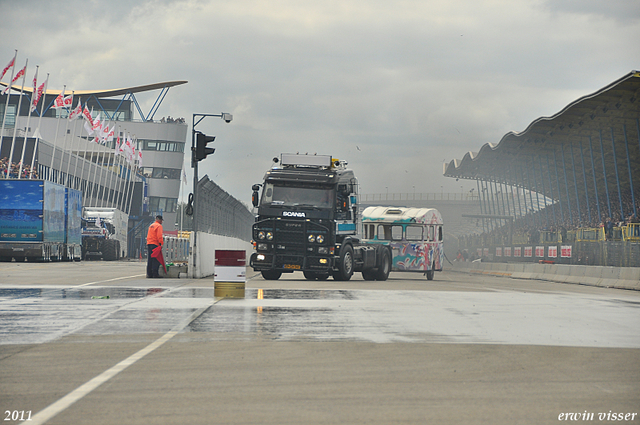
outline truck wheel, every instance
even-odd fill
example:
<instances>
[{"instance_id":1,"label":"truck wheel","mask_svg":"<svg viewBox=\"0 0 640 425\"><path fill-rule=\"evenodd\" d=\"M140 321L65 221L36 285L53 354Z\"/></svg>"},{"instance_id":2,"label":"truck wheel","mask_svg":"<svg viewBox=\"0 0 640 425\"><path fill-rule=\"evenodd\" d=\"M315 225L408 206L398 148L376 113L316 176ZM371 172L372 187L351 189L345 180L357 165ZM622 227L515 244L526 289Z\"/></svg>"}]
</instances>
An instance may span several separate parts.
<instances>
[{"instance_id":1,"label":"truck wheel","mask_svg":"<svg viewBox=\"0 0 640 425\"><path fill-rule=\"evenodd\" d=\"M267 280L277 280L281 277L282 273L283 272L272 270L262 270L261 273L264 279Z\"/></svg>"},{"instance_id":2,"label":"truck wheel","mask_svg":"<svg viewBox=\"0 0 640 425\"><path fill-rule=\"evenodd\" d=\"M376 273L374 270L368 269L366 270L364 270L361 272L364 280L371 281L375 280L376 278Z\"/></svg>"},{"instance_id":3,"label":"truck wheel","mask_svg":"<svg viewBox=\"0 0 640 425\"><path fill-rule=\"evenodd\" d=\"M101 242L100 250L102 253L102 259L105 261L113 261L117 259L117 253L116 240L110 239L106 239Z\"/></svg>"},{"instance_id":4,"label":"truck wheel","mask_svg":"<svg viewBox=\"0 0 640 425\"><path fill-rule=\"evenodd\" d=\"M426 274L427 280L431 280L430 281L434 279L435 269L435 261L432 265L431 270L426 272Z\"/></svg>"},{"instance_id":5,"label":"truck wheel","mask_svg":"<svg viewBox=\"0 0 640 425\"><path fill-rule=\"evenodd\" d=\"M346 245L342 251L340 257L339 265L339 269L333 273L334 280L341 281L349 281L353 274L353 249L350 245Z\"/></svg>"},{"instance_id":6,"label":"truck wheel","mask_svg":"<svg viewBox=\"0 0 640 425\"><path fill-rule=\"evenodd\" d=\"M390 255L388 249L384 249L381 256L381 263L376 272L375 273L375 278L380 281L387 281L391 268L391 260Z\"/></svg>"}]
</instances>

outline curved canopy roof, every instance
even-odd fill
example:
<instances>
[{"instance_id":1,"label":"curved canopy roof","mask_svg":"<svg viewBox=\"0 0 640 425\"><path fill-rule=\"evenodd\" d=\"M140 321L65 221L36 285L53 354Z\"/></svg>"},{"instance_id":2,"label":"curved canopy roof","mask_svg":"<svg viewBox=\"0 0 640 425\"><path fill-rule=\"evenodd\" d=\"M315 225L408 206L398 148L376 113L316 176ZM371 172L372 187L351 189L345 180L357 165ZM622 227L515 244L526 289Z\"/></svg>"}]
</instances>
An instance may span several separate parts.
<instances>
[{"instance_id":1,"label":"curved canopy roof","mask_svg":"<svg viewBox=\"0 0 640 425\"><path fill-rule=\"evenodd\" d=\"M116 89L96 90L77 90L73 92L75 96L94 96L98 98L112 97L125 95L129 93L137 93L173 87L179 85L185 84L189 81L170 81L168 82L164 82ZM57 90L47 89L46 94L58 96L63 90ZM29 93L33 93L33 87L29 86L30 87L24 86L24 92ZM11 89L19 91L21 87L14 84ZM65 93L70 95L72 91L66 88ZM8 84L0 81L0 85L7 87Z\"/></svg>"},{"instance_id":2,"label":"curved canopy roof","mask_svg":"<svg viewBox=\"0 0 640 425\"><path fill-rule=\"evenodd\" d=\"M536 119L523 132L509 132L496 144L488 143L482 146L478 152L469 152L461 159L452 161L444 167L444 175L449 177L487 181L494 181L527 188L555 199L566 195L575 202L576 197L590 196L594 189L593 180L597 181L600 190L619 183L620 193L629 193L631 184L636 192L640 187L640 72L633 71L594 93L577 99L555 115Z\"/></svg>"}]
</instances>

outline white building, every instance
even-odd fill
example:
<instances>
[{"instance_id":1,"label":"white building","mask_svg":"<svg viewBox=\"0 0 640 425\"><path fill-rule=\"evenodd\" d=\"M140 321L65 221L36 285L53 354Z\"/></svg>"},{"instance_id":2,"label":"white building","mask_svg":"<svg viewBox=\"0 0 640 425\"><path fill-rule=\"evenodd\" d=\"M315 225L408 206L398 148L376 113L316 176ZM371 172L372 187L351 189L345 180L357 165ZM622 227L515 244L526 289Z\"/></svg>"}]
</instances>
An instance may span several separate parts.
<instances>
[{"instance_id":1,"label":"white building","mask_svg":"<svg viewBox=\"0 0 640 425\"><path fill-rule=\"evenodd\" d=\"M130 214L130 248L140 245L142 231L135 228L146 229L146 225L158 212L164 216L164 228L168 231L174 230L184 156L188 127L184 119L173 120L155 116L170 88L186 83L186 81L174 81L141 86L110 90L83 90L74 92L73 108L79 100L97 115L120 135L130 134L136 141L136 149L142 150L142 162L133 177L121 157L115 155L114 141L103 146L88 142L89 137L83 127L83 120L67 121L68 110L50 108L55 98L60 94L60 90L48 90L44 99L44 113L39 117L40 108L29 117L30 89L26 89L20 108L20 113L16 116L19 100L19 92L14 89L10 97L0 151L0 159L18 164L22 157L24 165L31 165L38 126L40 137L36 150L35 163L40 178L58 181L68 186L83 190L83 206L119 207ZM151 110L145 113L136 99L136 93L160 92ZM6 96L0 96L0 121L5 114ZM69 95L73 92L67 87L65 94ZM22 156L23 145L26 151Z\"/></svg>"}]
</instances>

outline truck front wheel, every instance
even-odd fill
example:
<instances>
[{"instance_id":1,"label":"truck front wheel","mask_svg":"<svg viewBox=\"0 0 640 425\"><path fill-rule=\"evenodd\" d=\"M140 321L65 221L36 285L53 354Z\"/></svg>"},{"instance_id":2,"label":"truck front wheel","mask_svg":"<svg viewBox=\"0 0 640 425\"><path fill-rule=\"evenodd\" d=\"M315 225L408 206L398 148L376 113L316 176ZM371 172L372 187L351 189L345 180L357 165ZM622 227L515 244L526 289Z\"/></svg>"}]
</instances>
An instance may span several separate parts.
<instances>
[{"instance_id":1,"label":"truck front wheel","mask_svg":"<svg viewBox=\"0 0 640 425\"><path fill-rule=\"evenodd\" d=\"M262 270L261 273L264 279L267 280L277 280L281 277L282 273L283 272L272 270Z\"/></svg>"},{"instance_id":2,"label":"truck front wheel","mask_svg":"<svg viewBox=\"0 0 640 425\"><path fill-rule=\"evenodd\" d=\"M350 245L346 245L341 252L338 270L333 272L333 276L334 280L343 281L349 281L353 273L353 249Z\"/></svg>"}]
</instances>

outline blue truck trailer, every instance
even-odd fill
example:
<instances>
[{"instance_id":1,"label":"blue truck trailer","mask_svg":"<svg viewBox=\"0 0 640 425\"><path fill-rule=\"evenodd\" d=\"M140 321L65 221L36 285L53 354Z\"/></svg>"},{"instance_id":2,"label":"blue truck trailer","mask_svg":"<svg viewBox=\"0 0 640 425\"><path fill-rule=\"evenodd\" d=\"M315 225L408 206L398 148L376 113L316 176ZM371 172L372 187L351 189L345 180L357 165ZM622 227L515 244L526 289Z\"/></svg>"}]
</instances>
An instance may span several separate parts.
<instances>
[{"instance_id":1,"label":"blue truck trailer","mask_svg":"<svg viewBox=\"0 0 640 425\"><path fill-rule=\"evenodd\" d=\"M80 192L49 181L42 180L8 179L0 181L0 261L22 261L26 259L30 261L72 260L80 258L81 240L81 222L82 196Z\"/></svg>"}]
</instances>

